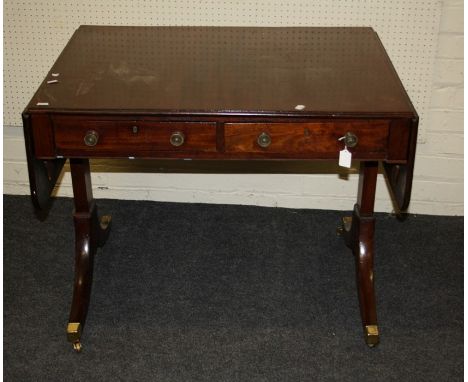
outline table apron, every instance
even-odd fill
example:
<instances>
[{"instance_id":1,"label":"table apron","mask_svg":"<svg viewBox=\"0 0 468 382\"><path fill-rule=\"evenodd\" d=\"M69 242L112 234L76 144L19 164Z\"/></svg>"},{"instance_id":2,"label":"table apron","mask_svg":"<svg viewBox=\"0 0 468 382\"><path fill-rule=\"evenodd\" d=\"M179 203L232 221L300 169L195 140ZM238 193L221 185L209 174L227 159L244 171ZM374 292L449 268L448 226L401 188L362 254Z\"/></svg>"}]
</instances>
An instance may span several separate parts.
<instances>
[{"instance_id":1,"label":"table apron","mask_svg":"<svg viewBox=\"0 0 468 382\"><path fill-rule=\"evenodd\" d=\"M345 145L343 138L348 132L357 138L357 144L353 147L347 147L354 160L377 160L392 163L405 163L407 159L411 124L409 119L351 119L323 118L306 121L269 120L265 121L244 119L224 121L206 120L158 120L153 118L110 116L76 116L33 114L30 119L36 159L51 159L63 157L92 158L125 158L231 160L267 159L282 160L296 159L307 160L337 160Z\"/></svg>"}]
</instances>

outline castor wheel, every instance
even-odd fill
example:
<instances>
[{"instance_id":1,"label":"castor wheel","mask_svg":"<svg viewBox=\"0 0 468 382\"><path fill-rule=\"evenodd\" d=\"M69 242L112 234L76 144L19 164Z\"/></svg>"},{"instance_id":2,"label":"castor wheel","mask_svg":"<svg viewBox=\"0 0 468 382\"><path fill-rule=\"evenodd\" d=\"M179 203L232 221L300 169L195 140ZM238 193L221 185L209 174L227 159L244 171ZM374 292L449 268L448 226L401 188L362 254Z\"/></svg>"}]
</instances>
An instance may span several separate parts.
<instances>
[{"instance_id":1,"label":"castor wheel","mask_svg":"<svg viewBox=\"0 0 468 382\"><path fill-rule=\"evenodd\" d=\"M71 345L73 345L73 349L77 352L81 352L82 348L81 342L77 341L78 342L75 342Z\"/></svg>"},{"instance_id":2,"label":"castor wheel","mask_svg":"<svg viewBox=\"0 0 468 382\"><path fill-rule=\"evenodd\" d=\"M352 216L346 216L342 218L342 220L341 225L337 227L336 232L337 236L343 236L348 232L351 230L352 218Z\"/></svg>"},{"instance_id":3,"label":"castor wheel","mask_svg":"<svg viewBox=\"0 0 468 382\"><path fill-rule=\"evenodd\" d=\"M103 230L107 229L110 224L112 219L111 220L111 215L104 215L99 219L100 227Z\"/></svg>"}]
</instances>

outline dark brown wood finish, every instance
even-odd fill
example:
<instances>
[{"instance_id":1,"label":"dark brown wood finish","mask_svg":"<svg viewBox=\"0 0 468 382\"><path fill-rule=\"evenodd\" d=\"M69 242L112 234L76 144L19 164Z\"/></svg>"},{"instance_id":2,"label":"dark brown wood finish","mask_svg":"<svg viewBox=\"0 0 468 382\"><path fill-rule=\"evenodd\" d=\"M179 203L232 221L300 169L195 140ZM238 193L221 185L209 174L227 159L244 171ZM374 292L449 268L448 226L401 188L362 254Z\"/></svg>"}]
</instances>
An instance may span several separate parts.
<instances>
[{"instance_id":1,"label":"dark brown wood finish","mask_svg":"<svg viewBox=\"0 0 468 382\"><path fill-rule=\"evenodd\" d=\"M81 345L80 340L82 331L86 320L90 299L93 271L94 256L98 246L104 245L108 235L110 227L110 216L103 216L99 221L96 204L93 199L89 162L87 159L70 159L70 164L73 188L75 209L73 214L75 226L75 277L72 302L67 333L69 341L73 343L76 350L81 350Z\"/></svg>"},{"instance_id":2,"label":"dark brown wood finish","mask_svg":"<svg viewBox=\"0 0 468 382\"><path fill-rule=\"evenodd\" d=\"M148 116L131 117L67 115L52 115L50 127L52 138L42 141L36 152L48 154L37 155L38 158L48 159L54 156L81 157L116 157L165 158L242 159L256 158L313 159L329 160L337 158L340 150L345 146L339 139L348 132L355 134L359 140L357 146L349 149L353 154L354 159L363 160L383 160L393 163L403 164L407 162L410 129L408 120L334 118L333 120L320 118L297 118L291 119L283 118L225 117L159 118ZM170 135L175 132L182 132L185 136L185 141L181 146L175 147L170 144ZM262 133L267 133L273 138L271 146L264 148L258 145L257 138ZM89 131L97 133L99 137L96 146L86 146L84 138Z\"/></svg>"},{"instance_id":3,"label":"dark brown wood finish","mask_svg":"<svg viewBox=\"0 0 468 382\"><path fill-rule=\"evenodd\" d=\"M373 286L374 202L378 160L383 162L397 207L407 208L410 197L417 133L418 117L376 33L370 28L304 28L200 27L139 27L81 26L72 37L25 110L23 117L32 198L37 211L46 211L53 188L65 160L70 157L75 203L76 271L74 292L68 332L69 340L78 348L90 298L93 258L97 247L103 244L108 228L109 218L99 221L91 187L89 158L139 158L164 160L152 168L156 171L185 171L236 172L307 173L314 160L336 161L345 144L339 139L347 133L353 133L358 139L357 146L349 148L355 160L362 161L358 197L352 219L345 219L345 239L355 255L358 292L367 344L375 345L379 340ZM53 73L57 83L47 84ZM187 162L176 159L194 159Z\"/></svg>"},{"instance_id":4,"label":"dark brown wood finish","mask_svg":"<svg viewBox=\"0 0 468 382\"><path fill-rule=\"evenodd\" d=\"M343 141L338 140L348 132L354 133L359 139L357 146L349 149L357 159L386 159L388 132L388 121L361 121L322 122L302 123L230 123L225 125L225 152L242 154L251 153L276 153L286 155L294 154L299 155L306 154L309 158L328 159L335 159L344 147ZM263 132L271 136L271 144L264 148L258 144L257 139Z\"/></svg>"},{"instance_id":5,"label":"dark brown wood finish","mask_svg":"<svg viewBox=\"0 0 468 382\"><path fill-rule=\"evenodd\" d=\"M184 158L191 157L209 159L281 158L288 159L300 158L328 160L337 158L340 150L345 146L338 139L348 132L355 134L359 140L357 146L349 149L353 154L354 159L365 160L387 160L391 155L390 163L406 163L409 138L409 123L398 123L385 119L366 120L360 119L334 119L333 121L313 118L306 122L302 119L296 119L291 123L285 118L261 122L254 118L236 117L236 121L256 121L232 123L233 118L219 117L201 117L198 122L140 116L136 118L123 117L81 116L70 116L58 115L52 117L51 129L52 139L43 140L37 151L48 155L37 155L38 158L47 159L55 156L80 157L120 157L159 158ZM170 136L175 132L182 132L185 137L184 143L177 148L170 144ZM257 137L263 133L268 133L272 138L272 144L265 149L257 144ZM85 137L90 130L98 135L96 146L86 146Z\"/></svg>"},{"instance_id":6,"label":"dark brown wood finish","mask_svg":"<svg viewBox=\"0 0 468 382\"><path fill-rule=\"evenodd\" d=\"M69 119L61 117L54 118L55 139L49 140L56 145L48 150L63 156L86 157L99 157L126 156L155 158L160 157L186 157L192 155L197 157L223 159L247 159L253 157L328 159L336 159L345 145L339 139L348 132L353 132L360 140L355 148L349 148L355 159L378 159L385 160L387 156L389 133L389 121L344 120L335 122L253 123L226 123L218 122L218 130L215 122L181 122L171 121L106 119L90 118ZM184 143L177 147L170 144L170 136L176 132L182 132L185 137ZM264 148L258 144L257 139L261 133L267 133L272 139L271 145ZM90 132L97 133L98 139L95 146L86 146L84 137ZM398 152L393 152L393 161L405 161L406 153L398 156Z\"/></svg>"},{"instance_id":7,"label":"dark brown wood finish","mask_svg":"<svg viewBox=\"0 0 468 382\"><path fill-rule=\"evenodd\" d=\"M181 153L194 152L216 152L216 126L214 122L209 123L189 122L162 122L140 121L102 120L84 120L77 123L77 121L65 119L55 123L55 138L57 154L65 156L118 156L157 156L159 152L173 151ZM173 133L183 133L185 142L180 146L175 146L170 143L170 138ZM98 138L95 146L86 146L84 139L88 132L95 132Z\"/></svg>"},{"instance_id":8,"label":"dark brown wood finish","mask_svg":"<svg viewBox=\"0 0 468 382\"><path fill-rule=\"evenodd\" d=\"M374 346L378 344L379 340L379 335L377 323L376 304L374 289L373 259L374 255L374 236L375 218L373 218L376 184L378 169L378 162L362 162L360 170L358 194L358 199L351 218L344 218L343 227L345 238L345 242L352 251L355 258L356 268L356 280L362 321L366 343L370 346Z\"/></svg>"},{"instance_id":9,"label":"dark brown wood finish","mask_svg":"<svg viewBox=\"0 0 468 382\"><path fill-rule=\"evenodd\" d=\"M341 115L346 114L389 115L402 114L410 117L415 113L397 76L393 74L391 66L376 34L371 28L326 28L295 27L283 28L257 27L162 27L80 26L49 73L60 73L59 83L51 84L43 83L29 105L29 110L72 111L99 110L162 113L171 115L185 113L191 115L195 112L206 114L230 114L234 112L257 114ZM48 102L49 106L37 106L37 102ZM305 105L304 109L299 111L295 109L297 105Z\"/></svg>"},{"instance_id":10,"label":"dark brown wood finish","mask_svg":"<svg viewBox=\"0 0 468 382\"><path fill-rule=\"evenodd\" d=\"M389 162L388 161L383 163L387 178L396 206L396 210L400 214L408 208L410 201L415 158L419 119L417 116L410 121L410 126L407 161L402 164L397 164Z\"/></svg>"},{"instance_id":11,"label":"dark brown wood finish","mask_svg":"<svg viewBox=\"0 0 468 382\"><path fill-rule=\"evenodd\" d=\"M376 186L378 167L378 162L362 162L361 166L359 179L358 198L354 211L352 223L353 226L352 231L355 237L351 237L351 245L356 261L356 275L361 314L365 337L368 345L375 346L379 341L377 325L376 308L374 288L373 260L374 252L374 234L375 218L373 217ZM368 331L369 326L375 326L373 332Z\"/></svg>"},{"instance_id":12,"label":"dark brown wood finish","mask_svg":"<svg viewBox=\"0 0 468 382\"><path fill-rule=\"evenodd\" d=\"M396 161L408 158L409 142L409 137L411 130L410 126L412 121L405 119L394 119L391 123L391 127L389 130L388 142L387 143L389 151L386 159L389 162Z\"/></svg>"},{"instance_id":13,"label":"dark brown wood finish","mask_svg":"<svg viewBox=\"0 0 468 382\"><path fill-rule=\"evenodd\" d=\"M31 118L31 124L35 127L32 130L33 137L35 150L35 154L38 158L42 158L46 159L55 157L54 140L54 135L52 126L49 114L32 114L30 118Z\"/></svg>"},{"instance_id":14,"label":"dark brown wood finish","mask_svg":"<svg viewBox=\"0 0 468 382\"><path fill-rule=\"evenodd\" d=\"M39 160L34 148L35 144L33 134L33 129L31 119L31 115L27 113L22 113L23 125L23 129L25 141L29 180L31 197L35 210L36 214L40 220L46 219L51 201L50 196L66 160L62 158L50 160Z\"/></svg>"}]
</instances>

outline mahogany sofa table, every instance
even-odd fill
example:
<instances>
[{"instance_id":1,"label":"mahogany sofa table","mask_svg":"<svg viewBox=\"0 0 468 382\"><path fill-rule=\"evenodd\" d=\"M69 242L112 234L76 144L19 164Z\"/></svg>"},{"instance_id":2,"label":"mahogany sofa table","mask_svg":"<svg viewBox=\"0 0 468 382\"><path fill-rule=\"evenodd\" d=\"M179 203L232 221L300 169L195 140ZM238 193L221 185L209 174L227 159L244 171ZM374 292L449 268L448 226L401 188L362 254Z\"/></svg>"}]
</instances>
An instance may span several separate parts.
<instances>
[{"instance_id":1,"label":"mahogany sofa table","mask_svg":"<svg viewBox=\"0 0 468 382\"><path fill-rule=\"evenodd\" d=\"M373 280L374 201L379 161L383 164L397 211L405 211L410 199L417 133L418 117L379 38L372 28L345 27L341 28L294 27L288 28L244 27L151 27L81 26L73 35L23 113L24 130L32 199L39 216L44 218L49 207L52 191L65 161L69 158L73 185L76 253L74 290L67 334L75 349L81 350L80 340L88 309L92 280L93 260L97 247L103 246L109 230L110 216L99 217L92 193L89 158L148 158L165 160L170 172L184 160L193 160L193 169L209 165L216 172L222 173L235 162L241 172L280 172L297 159L307 163L318 160L337 161L344 146L360 164L359 189L353 215L343 219L343 231L346 243L353 251L356 261L357 286L365 340L370 347L379 343Z\"/></svg>"}]
</instances>

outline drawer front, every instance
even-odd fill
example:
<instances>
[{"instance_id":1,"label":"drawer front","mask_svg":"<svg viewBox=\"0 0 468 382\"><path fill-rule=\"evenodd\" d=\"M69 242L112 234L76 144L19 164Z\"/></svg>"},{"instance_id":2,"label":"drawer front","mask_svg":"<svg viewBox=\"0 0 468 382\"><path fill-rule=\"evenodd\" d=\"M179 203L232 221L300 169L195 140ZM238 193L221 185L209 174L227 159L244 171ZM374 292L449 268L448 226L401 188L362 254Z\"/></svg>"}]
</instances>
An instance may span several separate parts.
<instances>
[{"instance_id":1,"label":"drawer front","mask_svg":"<svg viewBox=\"0 0 468 382\"><path fill-rule=\"evenodd\" d=\"M389 130L389 120L377 121L349 121L327 122L293 123L229 123L225 125L225 152L230 153L279 154L302 157L321 158L325 159L338 157L339 151L344 148L344 143L338 139L349 132L355 135L358 139L356 146L349 149L356 158L369 159L385 159Z\"/></svg>"},{"instance_id":2,"label":"drawer front","mask_svg":"<svg viewBox=\"0 0 468 382\"><path fill-rule=\"evenodd\" d=\"M110 154L128 156L148 155L153 152L216 152L216 123L178 122L130 121L108 120L77 120L62 118L54 120L54 133L56 150L59 155L103 155Z\"/></svg>"}]
</instances>

